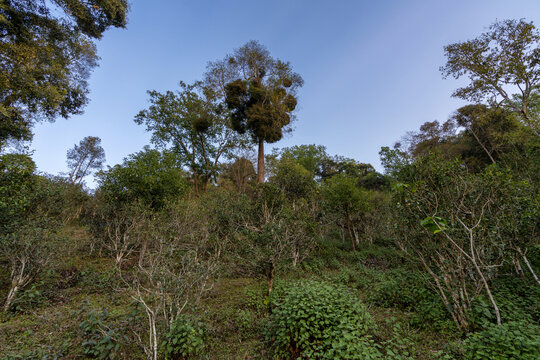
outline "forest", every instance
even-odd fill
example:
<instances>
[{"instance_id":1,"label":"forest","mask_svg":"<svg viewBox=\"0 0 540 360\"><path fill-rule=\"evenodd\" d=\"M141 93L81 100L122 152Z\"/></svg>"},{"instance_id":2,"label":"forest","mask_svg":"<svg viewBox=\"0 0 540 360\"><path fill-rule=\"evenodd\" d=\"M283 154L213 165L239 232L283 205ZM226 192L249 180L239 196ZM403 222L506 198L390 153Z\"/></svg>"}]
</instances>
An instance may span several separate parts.
<instances>
[{"instance_id":1,"label":"forest","mask_svg":"<svg viewBox=\"0 0 540 360\"><path fill-rule=\"evenodd\" d=\"M146 101L132 120L151 136L151 143L113 166L104 166L106 150L97 136L87 135L66 152L67 173L53 175L39 172L28 148L35 124L81 114L91 95L87 79L99 62L95 45L108 28L126 29L129 6L126 0L0 0L0 359L169 359L405 359L539 360L540 354L540 30L527 19L496 20L473 38L445 46L441 77L461 81L452 96L467 101L446 120L427 122L379 150L383 172L368 163L329 152L324 145L302 144L269 150L269 146L292 134L304 80L290 62L276 58L261 41L252 40L209 62L197 82L183 82L168 91L147 90ZM88 188L87 181L94 175L97 188Z\"/></svg>"}]
</instances>

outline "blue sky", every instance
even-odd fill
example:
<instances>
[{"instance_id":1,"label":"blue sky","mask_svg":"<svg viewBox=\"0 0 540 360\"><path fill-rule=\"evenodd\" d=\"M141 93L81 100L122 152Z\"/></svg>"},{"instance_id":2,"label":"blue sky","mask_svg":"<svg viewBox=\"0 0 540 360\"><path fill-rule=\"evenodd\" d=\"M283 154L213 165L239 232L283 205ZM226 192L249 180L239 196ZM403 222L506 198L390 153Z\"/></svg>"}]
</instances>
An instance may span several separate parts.
<instances>
[{"instance_id":1,"label":"blue sky","mask_svg":"<svg viewBox=\"0 0 540 360\"><path fill-rule=\"evenodd\" d=\"M274 0L213 0L132 0L127 30L110 29L97 44L101 62L90 78L90 102L84 114L35 126L35 138L31 146L39 171L55 174L66 171L66 151L87 135L99 136L106 153L107 165L119 164L123 158L149 144L150 135L132 121L135 114L148 106L146 90L164 91L177 89L179 80L190 82L201 79L208 61L216 60L252 39L263 43L273 56L291 62L294 69L304 78L305 86L299 90L299 103L294 133L266 148L315 143L326 146L329 154L338 154L369 163L380 169L378 152L382 146L391 145L409 130L416 130L425 121L444 120L464 102L451 98L452 91L464 82L440 77L439 67L445 63L443 46L476 37L497 19L528 19L540 26L540 1L504 0L407 0L366 1Z\"/></svg>"}]
</instances>

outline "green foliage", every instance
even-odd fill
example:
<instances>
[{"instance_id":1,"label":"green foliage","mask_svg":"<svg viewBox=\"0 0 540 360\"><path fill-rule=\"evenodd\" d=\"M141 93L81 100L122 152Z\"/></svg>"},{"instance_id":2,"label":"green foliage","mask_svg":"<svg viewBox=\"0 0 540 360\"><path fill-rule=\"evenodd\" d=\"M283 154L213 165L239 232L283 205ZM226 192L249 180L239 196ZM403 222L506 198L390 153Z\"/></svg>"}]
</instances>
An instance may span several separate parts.
<instances>
[{"instance_id":1,"label":"green foliage","mask_svg":"<svg viewBox=\"0 0 540 360\"><path fill-rule=\"evenodd\" d=\"M265 337L270 347L273 358L280 359L298 359L302 358L317 359L375 359L380 358L381 354L376 348L369 334L374 331L375 325L363 305L351 294L347 290L322 283L306 281L294 285L286 289L284 297L274 302L274 307Z\"/></svg>"},{"instance_id":2,"label":"green foliage","mask_svg":"<svg viewBox=\"0 0 540 360\"><path fill-rule=\"evenodd\" d=\"M99 191L109 203L123 204L140 201L146 205L158 209L164 206L167 201L173 201L186 194L189 190L189 184L182 169L180 161L174 152L166 151L162 152L147 148L126 158L124 162L98 174L98 181L100 185Z\"/></svg>"},{"instance_id":3,"label":"green foliage","mask_svg":"<svg viewBox=\"0 0 540 360\"><path fill-rule=\"evenodd\" d=\"M424 157L420 157L410 164L403 179L408 179L408 183L396 188L395 197L396 221L399 232L397 240L410 256L418 260L433 279L433 284L459 327L465 330L471 327L471 304L482 292L489 298L489 280L493 289L492 293L496 293L498 272L501 263L512 263L520 249L532 247L538 230L539 203L533 186L517 178L510 170L493 165L478 173L471 172L458 160L444 160L440 155L435 154ZM493 313L498 316L497 296L490 300ZM457 295L462 292L470 295L464 298ZM471 271L479 276L471 277Z\"/></svg>"},{"instance_id":4,"label":"green foliage","mask_svg":"<svg viewBox=\"0 0 540 360\"><path fill-rule=\"evenodd\" d=\"M390 189L390 177L379 173L374 171L370 172L359 180L359 185L364 188L370 190L377 190L386 191Z\"/></svg>"},{"instance_id":5,"label":"green foliage","mask_svg":"<svg viewBox=\"0 0 540 360\"><path fill-rule=\"evenodd\" d=\"M240 193L247 193L251 189L250 185L252 185L256 177L254 167L252 162L246 158L237 156L233 162L222 165L222 170L219 175L218 181L218 185L222 188L229 190L234 190Z\"/></svg>"},{"instance_id":6,"label":"green foliage","mask_svg":"<svg viewBox=\"0 0 540 360\"><path fill-rule=\"evenodd\" d=\"M540 320L540 288L533 282L525 278L521 278L511 274L497 279L494 295L498 302L501 311L501 315L503 322L517 321L534 324ZM495 320L493 314L490 310L489 300L484 296L479 296L473 302L471 310L470 308L471 327L476 330L488 329Z\"/></svg>"},{"instance_id":7,"label":"green foliage","mask_svg":"<svg viewBox=\"0 0 540 360\"><path fill-rule=\"evenodd\" d=\"M322 161L321 168L320 177L322 181L330 178L336 175L341 174L357 179L358 181L375 172L375 170L371 164L361 163L353 159L338 155L332 157L328 156Z\"/></svg>"},{"instance_id":8,"label":"green foliage","mask_svg":"<svg viewBox=\"0 0 540 360\"><path fill-rule=\"evenodd\" d=\"M13 302L10 307L10 311L17 313L29 313L44 304L46 300L41 290L39 289L41 284L32 284L29 288L20 293Z\"/></svg>"},{"instance_id":9,"label":"green foliage","mask_svg":"<svg viewBox=\"0 0 540 360\"><path fill-rule=\"evenodd\" d=\"M0 358L0 360L60 360L65 357L62 352L53 352L53 353L45 351L34 350L23 355L8 355Z\"/></svg>"},{"instance_id":10,"label":"green foliage","mask_svg":"<svg viewBox=\"0 0 540 360\"><path fill-rule=\"evenodd\" d=\"M409 164L411 160L407 153L401 149L400 144L396 144L392 150L389 146L382 147L379 153L380 159L383 166L385 170L385 174L390 175L395 178L399 178L400 172Z\"/></svg>"},{"instance_id":11,"label":"green foliage","mask_svg":"<svg viewBox=\"0 0 540 360\"><path fill-rule=\"evenodd\" d=\"M87 101L88 86L87 80L98 59L93 39L99 38L108 27L125 27L128 4L126 0L61 0L50 2L39 2L28 0L2 1L0 8L0 27L3 35L0 44L0 51L2 55L0 75L0 149L6 140L11 138L28 140L32 137L31 128L33 123L45 119L52 121L58 116L66 118L72 114L79 114Z\"/></svg>"},{"instance_id":12,"label":"green foliage","mask_svg":"<svg viewBox=\"0 0 540 360\"><path fill-rule=\"evenodd\" d=\"M326 211L330 213L332 212L341 217L347 217L356 212L361 211L365 201L365 192L357 186L357 180L344 174L340 174L332 177L325 181L321 190Z\"/></svg>"},{"instance_id":13,"label":"green foliage","mask_svg":"<svg viewBox=\"0 0 540 360\"><path fill-rule=\"evenodd\" d=\"M65 224L71 221L80 220L84 210L88 205L92 198L84 188L82 184L73 184L68 179L61 177L39 178L42 186L49 188L49 192L46 199L48 205L50 216Z\"/></svg>"},{"instance_id":14,"label":"green foliage","mask_svg":"<svg viewBox=\"0 0 540 360\"><path fill-rule=\"evenodd\" d=\"M79 325L80 330L83 332L84 340L82 343L83 354L90 358L104 360L112 360L120 358L120 346L123 340L128 340L120 334L120 330L113 328L109 325L110 319L109 313L106 309L99 311L90 308L83 320Z\"/></svg>"},{"instance_id":15,"label":"green foliage","mask_svg":"<svg viewBox=\"0 0 540 360\"><path fill-rule=\"evenodd\" d=\"M447 58L447 64L440 69L444 77L450 77L459 78L466 75L470 81L468 85L455 91L453 96L476 103L483 101L495 106L503 105L521 116L523 122L540 135L540 124L537 116L528 109L529 100L533 98L538 86L538 76L540 69L537 59L540 48L540 33L535 27L533 23L522 20L503 20L493 23L486 32L474 39L445 46L445 54ZM517 86L520 90L520 96L511 96L512 92Z\"/></svg>"},{"instance_id":16,"label":"green foliage","mask_svg":"<svg viewBox=\"0 0 540 360\"><path fill-rule=\"evenodd\" d=\"M270 182L274 183L281 188L290 199L295 200L303 198L305 199L310 197L314 193L316 184L311 173L300 164L293 160L283 159L276 166L274 176L269 179Z\"/></svg>"},{"instance_id":17,"label":"green foliage","mask_svg":"<svg viewBox=\"0 0 540 360\"><path fill-rule=\"evenodd\" d=\"M35 164L29 156L20 154L8 154L0 156L0 234L8 232L24 217L27 210L30 206L36 178L34 176Z\"/></svg>"},{"instance_id":18,"label":"green foliage","mask_svg":"<svg viewBox=\"0 0 540 360\"><path fill-rule=\"evenodd\" d=\"M524 322L511 321L498 326L494 325L490 325L486 330L469 334L463 343L465 358L472 360L505 360L509 359L530 360L535 360L540 358L540 326Z\"/></svg>"},{"instance_id":19,"label":"green foliage","mask_svg":"<svg viewBox=\"0 0 540 360\"><path fill-rule=\"evenodd\" d=\"M332 223L336 223L345 231L346 231L353 249L355 251L355 244L359 235L365 228L365 216L371 204L369 201L369 193L358 186L358 178L350 176L344 173L340 173L325 180L321 188L321 193L323 208L328 222Z\"/></svg>"},{"instance_id":20,"label":"green foliage","mask_svg":"<svg viewBox=\"0 0 540 360\"><path fill-rule=\"evenodd\" d=\"M421 328L428 328L449 333L455 331L455 327L450 318L447 310L439 299L437 295L431 287L426 276L421 273L408 269L398 268L376 275L376 278L368 282L366 289L369 301L379 306L397 308L411 313L409 323L413 326Z\"/></svg>"},{"instance_id":21,"label":"green foliage","mask_svg":"<svg viewBox=\"0 0 540 360\"><path fill-rule=\"evenodd\" d=\"M297 145L280 149L274 149L273 153L269 157L270 163L278 158L282 160L291 160L299 164L312 174L312 178L320 177L322 173L325 162L329 157L324 146L312 144L310 145Z\"/></svg>"},{"instance_id":22,"label":"green foliage","mask_svg":"<svg viewBox=\"0 0 540 360\"><path fill-rule=\"evenodd\" d=\"M230 120L222 106L206 96L201 89L201 83L195 83L190 86L180 81L181 91L176 92L168 91L163 94L156 91L149 91L151 106L147 109L140 111L135 118L135 122L140 125L145 125L147 131L152 133L152 142L159 146L170 146L171 151L176 155L179 163L179 168L186 168L190 171L195 192L198 193L199 183L205 191L208 183L215 178L219 169L219 162L222 156L231 156L233 150L243 146L243 138L237 135L231 128Z\"/></svg>"},{"instance_id":23,"label":"green foliage","mask_svg":"<svg viewBox=\"0 0 540 360\"><path fill-rule=\"evenodd\" d=\"M199 354L203 351L205 345L206 333L204 324L198 321L193 320L186 316L181 316L174 321L173 321L168 331L164 336L164 340L161 344L161 351L167 360L177 360L188 359Z\"/></svg>"},{"instance_id":24,"label":"green foliage","mask_svg":"<svg viewBox=\"0 0 540 360\"><path fill-rule=\"evenodd\" d=\"M414 342L408 334L405 328L400 323L395 321L395 318L386 319L386 324L391 326L392 333L392 337L382 342L381 348L385 355L385 360L414 360L413 354L414 350Z\"/></svg>"},{"instance_id":25,"label":"green foliage","mask_svg":"<svg viewBox=\"0 0 540 360\"><path fill-rule=\"evenodd\" d=\"M250 309L258 313L263 313L267 309L267 305L268 299L264 297L261 291L257 291L250 289L245 292L245 306Z\"/></svg>"}]
</instances>

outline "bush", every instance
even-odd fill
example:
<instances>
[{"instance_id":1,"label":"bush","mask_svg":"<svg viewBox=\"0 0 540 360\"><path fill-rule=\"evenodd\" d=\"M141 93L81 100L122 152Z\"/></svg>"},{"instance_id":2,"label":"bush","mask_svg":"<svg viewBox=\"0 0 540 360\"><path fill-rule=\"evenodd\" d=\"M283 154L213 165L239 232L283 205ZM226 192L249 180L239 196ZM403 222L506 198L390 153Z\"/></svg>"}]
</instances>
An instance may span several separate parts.
<instances>
[{"instance_id":1,"label":"bush","mask_svg":"<svg viewBox=\"0 0 540 360\"><path fill-rule=\"evenodd\" d=\"M86 316L79 326L83 333L84 340L82 343L83 354L89 358L98 359L108 359L112 360L120 358L120 346L124 338L118 330L111 327L107 324L109 321L109 315L107 310L97 311L90 309L89 311L86 303L84 310L88 311Z\"/></svg>"},{"instance_id":2,"label":"bush","mask_svg":"<svg viewBox=\"0 0 540 360\"><path fill-rule=\"evenodd\" d=\"M20 313L28 313L32 310L37 308L45 302L45 298L39 288L40 284L32 284L30 288L27 289L20 293L13 302L10 307L10 311Z\"/></svg>"},{"instance_id":3,"label":"bush","mask_svg":"<svg viewBox=\"0 0 540 360\"><path fill-rule=\"evenodd\" d=\"M374 330L375 325L365 308L359 303L358 299L345 290L323 283L309 281L302 283L297 283L289 287L282 298L273 302L275 307L265 334L266 340L269 344L272 357L276 359L297 359L301 358L318 359L375 359L380 358L380 354L368 333Z\"/></svg>"},{"instance_id":4,"label":"bush","mask_svg":"<svg viewBox=\"0 0 540 360\"><path fill-rule=\"evenodd\" d=\"M448 312L434 291L429 288L428 280L420 273L406 269L394 269L379 274L378 278L368 284L368 301L379 306L387 308L394 307L409 312L413 313L410 319L411 325L422 328L429 327L438 330L455 331L455 327L451 320Z\"/></svg>"},{"instance_id":5,"label":"bush","mask_svg":"<svg viewBox=\"0 0 540 360\"><path fill-rule=\"evenodd\" d=\"M165 335L165 339L161 345L161 350L166 360L172 360L187 359L201 353L204 347L205 339L205 328L203 323L196 321L185 316L181 316L174 321Z\"/></svg>"},{"instance_id":6,"label":"bush","mask_svg":"<svg viewBox=\"0 0 540 360\"><path fill-rule=\"evenodd\" d=\"M531 360L535 360L540 359L540 327L535 325L524 322L507 322L500 326L492 325L483 331L469 334L464 342L465 358L472 360L504 360L508 359Z\"/></svg>"}]
</instances>

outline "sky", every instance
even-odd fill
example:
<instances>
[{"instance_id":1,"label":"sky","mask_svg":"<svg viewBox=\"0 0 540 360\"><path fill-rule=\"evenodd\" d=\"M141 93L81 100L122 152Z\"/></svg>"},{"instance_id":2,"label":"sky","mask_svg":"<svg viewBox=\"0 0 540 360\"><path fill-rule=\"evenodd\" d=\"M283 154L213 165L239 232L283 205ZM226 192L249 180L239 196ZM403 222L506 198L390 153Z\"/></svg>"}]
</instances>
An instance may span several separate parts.
<instances>
[{"instance_id":1,"label":"sky","mask_svg":"<svg viewBox=\"0 0 540 360\"><path fill-rule=\"evenodd\" d=\"M378 152L382 146L390 146L408 131L415 130L426 121L444 121L465 102L451 97L452 91L466 83L461 79L443 79L439 70L445 63L443 46L477 37L495 20L524 18L540 26L540 1L534 0L379 0L325 0L132 0L127 29L109 29L97 43L100 65L90 77L90 101L82 115L36 125L32 145L33 157L40 171L52 174L66 173L66 152L87 135L101 137L108 167L120 163L124 158L150 144L150 134L132 120L138 112L149 107L147 90L165 91L178 89L178 81L191 82L202 79L208 61L220 59L250 40L257 40L267 47L273 57L290 62L294 70L304 78L304 85L299 91L299 100L293 132L277 143L267 145L267 149L304 144L324 145L331 156L337 154L372 164L381 172ZM91 187L96 184L90 179L86 182Z\"/></svg>"}]
</instances>

